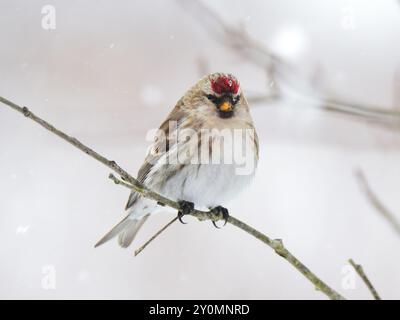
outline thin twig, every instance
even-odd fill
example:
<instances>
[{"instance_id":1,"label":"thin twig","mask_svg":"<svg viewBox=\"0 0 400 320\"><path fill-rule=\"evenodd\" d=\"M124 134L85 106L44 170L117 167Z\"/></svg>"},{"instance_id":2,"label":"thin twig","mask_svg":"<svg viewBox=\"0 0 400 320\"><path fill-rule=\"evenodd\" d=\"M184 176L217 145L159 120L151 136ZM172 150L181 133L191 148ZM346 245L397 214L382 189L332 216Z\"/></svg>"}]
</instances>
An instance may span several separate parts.
<instances>
[{"instance_id":1,"label":"thin twig","mask_svg":"<svg viewBox=\"0 0 400 320\"><path fill-rule=\"evenodd\" d=\"M137 256L142 250L146 248L148 244L149 244L156 238L165 230L176 221L178 220L178 216L176 216L157 232L147 241L141 246L136 250L135 249L134 255Z\"/></svg>"},{"instance_id":2,"label":"thin twig","mask_svg":"<svg viewBox=\"0 0 400 320\"><path fill-rule=\"evenodd\" d=\"M111 173L109 175L109 179L110 179L115 182L114 183L118 185L122 185L132 190L133 188L134 190L134 186L125 182L121 179L119 179L116 177Z\"/></svg>"},{"instance_id":3,"label":"thin twig","mask_svg":"<svg viewBox=\"0 0 400 320\"><path fill-rule=\"evenodd\" d=\"M381 214L384 219L391 225L396 232L400 235L400 223L395 214L388 209L375 193L370 186L368 181L364 173L361 169L355 171L355 175L361 189L370 203L376 210L377 212Z\"/></svg>"},{"instance_id":4,"label":"thin twig","mask_svg":"<svg viewBox=\"0 0 400 320\"><path fill-rule=\"evenodd\" d=\"M348 260L348 261L358 274L366 285L373 296L375 300L381 300L381 299L378 293L365 273L362 266L358 264L357 264L351 259Z\"/></svg>"},{"instance_id":5,"label":"thin twig","mask_svg":"<svg viewBox=\"0 0 400 320\"><path fill-rule=\"evenodd\" d=\"M0 96L0 102L1 102L34 121L43 127L61 138L71 144L91 157L102 163L109 168L120 175L122 179L132 185L133 190L145 197L177 210L181 209L179 204L149 189L134 178L123 169L114 161L109 160L85 145L76 139L59 130L49 123L35 115L26 107L21 107L14 103ZM271 239L265 235L241 221L230 215L227 222L239 228L268 245L278 254L284 258L308 279L314 285L316 289L321 291L331 299L346 299L331 288L320 279L309 269L285 248L281 240L275 240ZM223 218L216 215L209 211L201 211L195 209L189 214L201 220L208 220L217 221Z\"/></svg>"},{"instance_id":6,"label":"thin twig","mask_svg":"<svg viewBox=\"0 0 400 320\"><path fill-rule=\"evenodd\" d=\"M136 256L142 251L154 240L165 230L171 225L178 219L178 216L174 218L158 231L149 239L141 246L136 250L135 249L134 255ZM133 187L133 186L121 180L116 177L111 173L110 172L109 177L116 184L124 186L132 191Z\"/></svg>"}]
</instances>

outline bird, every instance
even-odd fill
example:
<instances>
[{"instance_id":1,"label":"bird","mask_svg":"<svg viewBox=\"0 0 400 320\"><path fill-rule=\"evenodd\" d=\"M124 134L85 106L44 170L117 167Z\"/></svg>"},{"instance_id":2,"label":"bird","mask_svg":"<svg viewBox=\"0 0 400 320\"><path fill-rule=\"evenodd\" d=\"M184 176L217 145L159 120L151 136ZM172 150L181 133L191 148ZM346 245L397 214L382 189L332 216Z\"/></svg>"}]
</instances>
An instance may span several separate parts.
<instances>
[{"instance_id":1,"label":"bird","mask_svg":"<svg viewBox=\"0 0 400 320\"><path fill-rule=\"evenodd\" d=\"M222 204L236 197L238 193L251 183L254 177L259 157L259 145L258 138L243 90L237 78L230 73L216 72L203 77L182 96L157 131L143 163L138 172L137 179L150 189L178 203L180 208L178 212L179 219L183 224L182 217L195 208L207 208L216 214L223 216L226 224L230 212ZM129 247L139 230L150 216L163 208L155 201L144 197L132 190L125 208L126 216L96 243L97 247L117 236L119 245L124 248Z\"/></svg>"}]
</instances>

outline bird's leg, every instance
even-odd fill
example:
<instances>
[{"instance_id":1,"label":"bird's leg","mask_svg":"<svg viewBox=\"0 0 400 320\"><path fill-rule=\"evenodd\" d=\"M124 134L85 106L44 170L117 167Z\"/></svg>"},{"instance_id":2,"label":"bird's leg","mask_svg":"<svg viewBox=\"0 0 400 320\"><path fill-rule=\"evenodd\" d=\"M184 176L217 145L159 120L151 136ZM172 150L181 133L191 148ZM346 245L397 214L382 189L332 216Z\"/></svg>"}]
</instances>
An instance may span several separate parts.
<instances>
[{"instance_id":1,"label":"bird's leg","mask_svg":"<svg viewBox=\"0 0 400 320\"><path fill-rule=\"evenodd\" d=\"M187 224L182 220L182 216L190 214L193 211L194 207L194 203L192 202L187 201L183 200L181 200L177 202L179 203L180 209L178 212L178 217L179 221L183 224Z\"/></svg>"},{"instance_id":2,"label":"bird's leg","mask_svg":"<svg viewBox=\"0 0 400 320\"><path fill-rule=\"evenodd\" d=\"M222 226L225 226L228 220L229 216L228 208L227 210L226 208L221 206L218 206L211 209L210 208L211 213L217 217L219 219L221 219L221 216L224 221L224 225ZM218 227L215 221L212 221L212 222L216 228L221 228L219 227Z\"/></svg>"}]
</instances>

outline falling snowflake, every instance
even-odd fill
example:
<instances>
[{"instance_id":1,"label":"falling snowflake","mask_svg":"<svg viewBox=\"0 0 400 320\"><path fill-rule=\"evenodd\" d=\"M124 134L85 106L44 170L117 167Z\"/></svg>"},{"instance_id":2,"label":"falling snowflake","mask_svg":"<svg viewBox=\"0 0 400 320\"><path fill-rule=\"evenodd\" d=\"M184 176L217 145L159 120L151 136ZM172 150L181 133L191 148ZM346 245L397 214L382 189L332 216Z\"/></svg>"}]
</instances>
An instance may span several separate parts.
<instances>
[{"instance_id":1,"label":"falling snowflake","mask_svg":"<svg viewBox=\"0 0 400 320\"><path fill-rule=\"evenodd\" d=\"M298 27L294 26L287 26L277 31L273 38L272 44L272 48L279 54L286 58L295 58L300 55L305 51L308 41L307 37L302 29Z\"/></svg>"},{"instance_id":2,"label":"falling snowflake","mask_svg":"<svg viewBox=\"0 0 400 320\"><path fill-rule=\"evenodd\" d=\"M25 226L21 225L19 226L18 226L16 230L16 234L25 234L28 230L31 227L28 225Z\"/></svg>"}]
</instances>

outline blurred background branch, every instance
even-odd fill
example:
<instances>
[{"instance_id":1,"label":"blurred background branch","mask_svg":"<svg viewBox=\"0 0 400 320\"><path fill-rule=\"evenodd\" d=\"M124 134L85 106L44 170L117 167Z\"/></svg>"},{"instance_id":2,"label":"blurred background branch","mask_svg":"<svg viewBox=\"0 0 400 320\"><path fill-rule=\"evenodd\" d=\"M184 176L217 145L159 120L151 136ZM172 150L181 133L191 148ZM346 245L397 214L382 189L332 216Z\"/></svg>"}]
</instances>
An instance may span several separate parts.
<instances>
[{"instance_id":1,"label":"blurred background branch","mask_svg":"<svg viewBox=\"0 0 400 320\"><path fill-rule=\"evenodd\" d=\"M259 41L251 36L243 27L243 25L237 22L235 26L226 22L216 12L206 5L200 0L177 0L181 7L191 14L206 31L212 37L219 43L223 44L243 58L248 61L259 67L261 71L267 75L269 85L267 85L268 92L254 95L248 95L248 99L251 104L264 104L282 98L282 92L281 88L285 86L307 102L310 102L310 106L315 106L325 111L338 113L371 123L383 125L384 127L397 130L400 129L400 110L398 105L391 109L379 106L359 104L338 99L334 99L327 96L317 88L318 76L314 83L302 75L299 69L274 53ZM199 68L200 72L204 74L202 68ZM395 83L398 84L398 77Z\"/></svg>"},{"instance_id":2,"label":"blurred background branch","mask_svg":"<svg viewBox=\"0 0 400 320\"><path fill-rule=\"evenodd\" d=\"M364 194L371 205L392 227L399 236L400 234L400 223L395 214L391 211L386 206L371 187L364 173L361 169L355 171L355 176L361 190Z\"/></svg>"}]
</instances>

